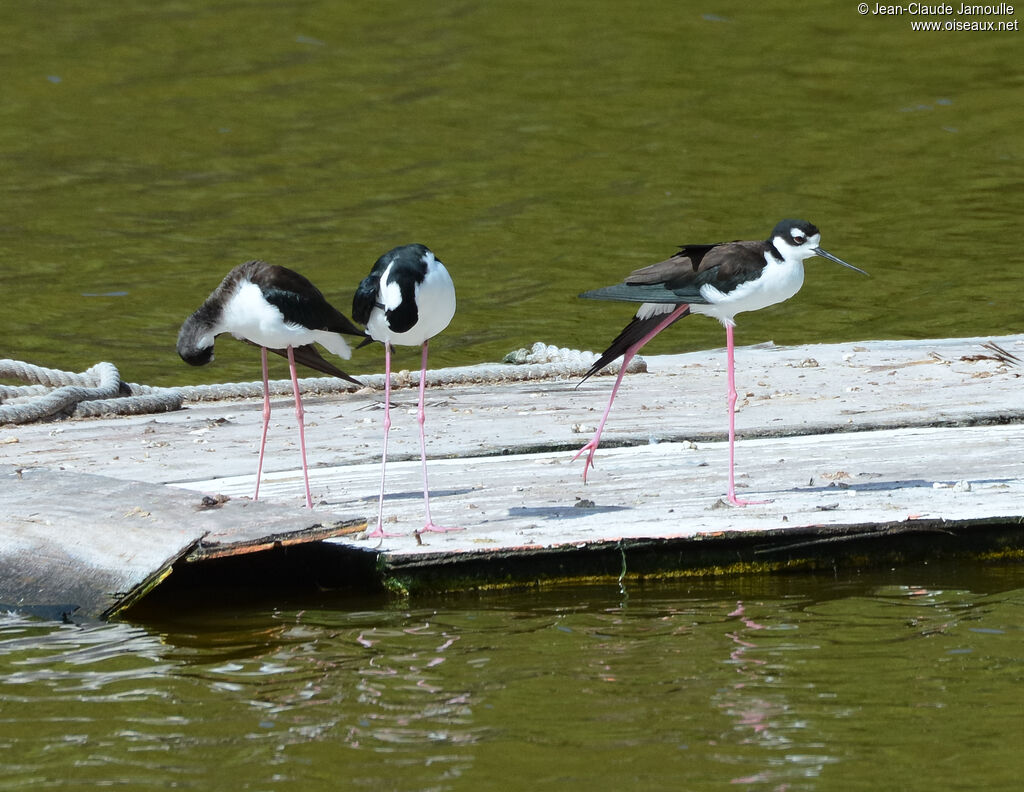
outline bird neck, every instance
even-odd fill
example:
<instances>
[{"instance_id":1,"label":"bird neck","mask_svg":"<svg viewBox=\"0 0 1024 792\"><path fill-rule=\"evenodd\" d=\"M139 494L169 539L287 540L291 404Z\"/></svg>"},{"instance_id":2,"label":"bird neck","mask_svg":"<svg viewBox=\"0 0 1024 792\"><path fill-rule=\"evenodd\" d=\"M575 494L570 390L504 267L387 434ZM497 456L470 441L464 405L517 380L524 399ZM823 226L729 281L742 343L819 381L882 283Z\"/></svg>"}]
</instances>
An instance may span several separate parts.
<instances>
[{"instance_id":1,"label":"bird neck","mask_svg":"<svg viewBox=\"0 0 1024 792\"><path fill-rule=\"evenodd\" d=\"M765 257L767 264L773 261L780 263L784 261L786 257L782 250L788 249L785 246L781 247L777 243L775 238L767 240L767 247L765 253Z\"/></svg>"},{"instance_id":2,"label":"bird neck","mask_svg":"<svg viewBox=\"0 0 1024 792\"><path fill-rule=\"evenodd\" d=\"M213 340L217 333L217 322L221 312L208 303L204 303L201 307L194 312L185 322L180 329L177 345L178 350L182 357L195 356L205 350L212 348Z\"/></svg>"}]
</instances>

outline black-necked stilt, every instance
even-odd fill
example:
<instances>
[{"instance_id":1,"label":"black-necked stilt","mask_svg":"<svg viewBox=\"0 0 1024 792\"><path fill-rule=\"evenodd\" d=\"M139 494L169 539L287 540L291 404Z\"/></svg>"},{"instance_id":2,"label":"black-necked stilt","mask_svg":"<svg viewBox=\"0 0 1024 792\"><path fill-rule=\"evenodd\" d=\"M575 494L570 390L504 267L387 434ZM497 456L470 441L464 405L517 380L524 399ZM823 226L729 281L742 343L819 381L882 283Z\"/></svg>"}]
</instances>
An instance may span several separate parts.
<instances>
[{"instance_id":1,"label":"black-necked stilt","mask_svg":"<svg viewBox=\"0 0 1024 792\"><path fill-rule=\"evenodd\" d=\"M323 358L312 344L317 342L341 358L350 359L351 349L341 333L365 338L366 334L332 306L309 280L290 269L256 260L235 267L197 310L183 324L177 342L177 353L189 364L199 366L214 360L214 338L224 332L261 347L264 394L263 423L254 501L258 497L270 411L267 349L288 358L297 414L307 508L312 508L305 448L302 402L297 380L296 361L313 369L361 385L358 381Z\"/></svg>"},{"instance_id":2,"label":"black-necked stilt","mask_svg":"<svg viewBox=\"0 0 1024 792\"><path fill-rule=\"evenodd\" d=\"M821 232L812 224L802 220L783 220L775 226L769 239L762 241L740 241L710 245L685 245L668 260L634 271L620 284L580 294L582 298L643 303L632 320L588 371L585 380L622 355L623 362L608 404L594 437L579 451L574 459L588 451L583 474L585 481L613 402L627 365L636 352L660 332L691 312L707 315L719 320L726 328L729 425L729 472L728 501L736 506L748 504L736 498L734 476L735 402L738 396L735 389L733 331L735 316L741 312L756 310L781 302L795 295L802 285L804 277L803 261L814 256L821 256L866 275L864 271L845 262L819 247Z\"/></svg>"},{"instance_id":3,"label":"black-necked stilt","mask_svg":"<svg viewBox=\"0 0 1024 792\"><path fill-rule=\"evenodd\" d=\"M392 345L422 346L418 412L426 519L423 531L442 531L459 529L443 528L433 523L430 512L424 428L425 416L424 399L429 340L447 327L456 312L456 298L453 282L445 267L425 245L411 244L392 249L379 258L368 275L360 284L353 298L353 318L365 325L370 339L382 342L385 349L384 443L377 529L368 535L373 537L386 536L383 527L383 507L388 436L390 427L390 374Z\"/></svg>"}]
</instances>

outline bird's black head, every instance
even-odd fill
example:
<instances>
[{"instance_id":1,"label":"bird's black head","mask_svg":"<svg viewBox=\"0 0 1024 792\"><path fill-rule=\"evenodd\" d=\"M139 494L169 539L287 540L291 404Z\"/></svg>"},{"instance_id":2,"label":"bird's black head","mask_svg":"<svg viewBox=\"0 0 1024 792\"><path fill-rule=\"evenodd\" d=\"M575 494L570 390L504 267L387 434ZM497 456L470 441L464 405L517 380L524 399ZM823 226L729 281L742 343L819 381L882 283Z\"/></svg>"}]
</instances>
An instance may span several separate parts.
<instances>
[{"instance_id":1,"label":"bird's black head","mask_svg":"<svg viewBox=\"0 0 1024 792\"><path fill-rule=\"evenodd\" d=\"M194 366L200 366L210 363L214 358L214 350L213 346L195 349L182 349L179 345L178 352L181 358L187 363Z\"/></svg>"},{"instance_id":2,"label":"bird's black head","mask_svg":"<svg viewBox=\"0 0 1024 792\"><path fill-rule=\"evenodd\" d=\"M814 237L820 238L820 232L818 228L808 221L796 219L786 219L779 222L772 231L769 241L775 240L780 238L793 247L800 248L810 239Z\"/></svg>"},{"instance_id":3,"label":"bird's black head","mask_svg":"<svg viewBox=\"0 0 1024 792\"><path fill-rule=\"evenodd\" d=\"M402 263L408 266L415 266L424 267L433 259L433 255L427 246L419 243L413 243L396 247L385 254L381 258L389 262L394 261Z\"/></svg>"},{"instance_id":4,"label":"bird's black head","mask_svg":"<svg viewBox=\"0 0 1024 792\"><path fill-rule=\"evenodd\" d=\"M801 262L812 256L820 256L867 276L866 272L842 260L820 247L820 230L813 224L803 220L787 219L778 223L773 230L772 235L768 241L778 260L796 260Z\"/></svg>"},{"instance_id":5,"label":"bird's black head","mask_svg":"<svg viewBox=\"0 0 1024 792\"><path fill-rule=\"evenodd\" d=\"M198 311L185 322L180 330L177 342L177 351L180 357L187 363L194 366L202 366L214 360L214 340L210 333L209 328L203 322Z\"/></svg>"}]
</instances>

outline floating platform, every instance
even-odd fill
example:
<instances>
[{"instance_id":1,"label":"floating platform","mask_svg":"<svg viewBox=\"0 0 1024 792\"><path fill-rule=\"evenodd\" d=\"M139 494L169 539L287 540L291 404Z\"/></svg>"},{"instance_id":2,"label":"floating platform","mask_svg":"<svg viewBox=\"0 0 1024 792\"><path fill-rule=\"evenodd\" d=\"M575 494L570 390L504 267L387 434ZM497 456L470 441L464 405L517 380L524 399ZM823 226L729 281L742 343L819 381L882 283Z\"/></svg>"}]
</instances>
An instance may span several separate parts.
<instances>
[{"instance_id":1,"label":"floating platform","mask_svg":"<svg viewBox=\"0 0 1024 792\"><path fill-rule=\"evenodd\" d=\"M996 559L1024 558L1024 367L983 345L991 340L1011 355L1024 359L1024 335L999 338L886 341L792 347L761 346L738 348L737 483L741 498L766 502L740 509L724 504L727 464L724 349L647 358L647 373L626 375L587 485L574 452L591 436L608 399L612 378L507 381L485 365L470 384L428 389L427 435L433 518L459 531L420 534L423 512L415 388L394 391L384 528L401 536L368 540L364 527L376 524L383 392L370 389L305 398L313 510L305 509L292 399L275 397L260 502L251 502L262 400L191 403L175 413L0 427L0 603L7 607L106 619L121 612L159 585L164 588L206 569L222 575L246 565L273 576L276 564L293 565L288 574L312 585L414 593L540 583L573 578L633 579L888 563L960 554Z\"/></svg>"}]
</instances>

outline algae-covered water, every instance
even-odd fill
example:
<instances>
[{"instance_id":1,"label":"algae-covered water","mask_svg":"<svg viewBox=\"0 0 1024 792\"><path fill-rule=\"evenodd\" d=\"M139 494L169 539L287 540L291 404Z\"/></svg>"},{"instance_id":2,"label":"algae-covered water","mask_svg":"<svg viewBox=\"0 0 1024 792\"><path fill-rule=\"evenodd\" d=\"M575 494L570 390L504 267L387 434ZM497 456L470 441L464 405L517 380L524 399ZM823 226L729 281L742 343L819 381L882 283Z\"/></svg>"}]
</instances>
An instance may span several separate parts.
<instances>
[{"instance_id":1,"label":"algae-covered water","mask_svg":"<svg viewBox=\"0 0 1024 792\"><path fill-rule=\"evenodd\" d=\"M681 243L764 237L782 217L806 217L821 227L824 247L871 272L870 280L821 260L811 260L806 288L791 302L740 318L738 343L1000 334L1024 331L1024 274L1017 240L1022 206L1020 32L913 32L910 18L859 14L854 3L537 2L238 2L94 3L60 0L54 3L11 2L2 14L0 286L1 355L76 371L103 359L117 364L125 380L155 384L253 380L259 368L252 350L224 340L210 369L190 370L174 354L176 330L231 266L256 256L299 269L346 311L356 284L387 248L414 240L429 244L454 272L460 300L456 321L431 347L437 366L488 361L536 341L584 349L602 349L630 315L628 307L583 303L574 295L669 255ZM721 346L721 328L696 318L650 346L652 353ZM382 370L380 347L360 351L353 372ZM416 351L403 350L400 365L417 366Z\"/></svg>"},{"instance_id":2,"label":"algae-covered water","mask_svg":"<svg viewBox=\"0 0 1024 792\"><path fill-rule=\"evenodd\" d=\"M851 575L764 578L619 587L610 585L400 603L314 595L303 598L256 596L243 608L211 598L113 625L69 626L5 616L0 622L0 790L83 789L518 791L647 790L1016 790L1023 772L1020 689L1024 672L1024 570L1020 567L944 566Z\"/></svg>"},{"instance_id":3,"label":"algae-covered water","mask_svg":"<svg viewBox=\"0 0 1024 792\"><path fill-rule=\"evenodd\" d=\"M491 361L535 341L600 350L626 321L628 307L579 302L574 295L669 255L680 243L763 237L781 217L806 217L821 226L824 248L872 273L870 280L822 260L809 261L807 284L790 302L739 318L738 344L1001 334L1024 331L1024 267L1017 247L1022 205L1020 32L913 32L908 17L861 15L854 3L508 2L81 2L7 2L0 18L0 355L73 371L110 360L126 380L154 384L250 380L259 376L255 351L224 338L208 369L185 367L173 350L177 328L232 266L255 256L299 269L346 311L356 284L384 249L414 240L432 246L456 279L460 309L449 330L430 345L434 366ZM945 565L869 573L620 587L573 587L476 598L400 601L264 592L262 597L182 603L108 625L63 625L13 614L0 620L0 789L459 790L1012 790L1020 787L1024 579L1020 568ZM652 353L721 346L721 328L696 317L651 344ZM357 351L353 373L381 370L379 347ZM416 366L417 352L404 350L398 365Z\"/></svg>"}]
</instances>

